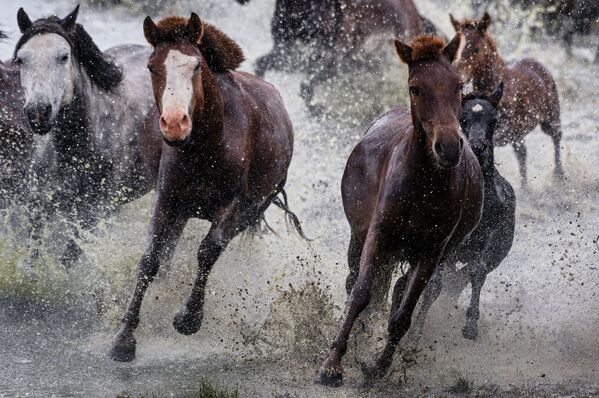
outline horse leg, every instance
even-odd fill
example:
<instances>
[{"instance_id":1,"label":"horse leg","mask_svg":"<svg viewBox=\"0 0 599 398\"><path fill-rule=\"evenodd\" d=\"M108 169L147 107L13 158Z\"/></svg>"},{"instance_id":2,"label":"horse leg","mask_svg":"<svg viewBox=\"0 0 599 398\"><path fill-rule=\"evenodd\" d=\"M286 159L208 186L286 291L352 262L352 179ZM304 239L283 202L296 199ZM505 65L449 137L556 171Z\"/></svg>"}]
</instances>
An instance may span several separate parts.
<instances>
[{"instance_id":1,"label":"horse leg","mask_svg":"<svg viewBox=\"0 0 599 398\"><path fill-rule=\"evenodd\" d=\"M438 266L435 270L424 291L420 310L415 321L415 333L416 331L415 339L418 344L422 335L426 319L429 311L433 303L439 296L443 288L442 281L442 274L443 266Z\"/></svg>"},{"instance_id":2,"label":"horse leg","mask_svg":"<svg viewBox=\"0 0 599 398\"><path fill-rule=\"evenodd\" d=\"M346 310L345 318L340 330L331 347L330 353L318 371L317 383L334 387L342 386L343 381L343 371L341 363L341 359L347 350L347 344L350 333L354 323L360 314L368 305L370 301L372 292L372 280L376 269L385 257L381 245L382 237L371 229L365 242L360 261L360 266L358 275L355 283L351 291Z\"/></svg>"},{"instance_id":3,"label":"horse leg","mask_svg":"<svg viewBox=\"0 0 599 398\"><path fill-rule=\"evenodd\" d=\"M487 269L484 263L480 261L474 261L468 265L470 278L472 289L470 305L466 313L466 323L462 331L464 338L472 340L476 339L478 335L478 328L477 323L480 316L479 306L481 290L485 282L487 274Z\"/></svg>"},{"instance_id":4,"label":"horse leg","mask_svg":"<svg viewBox=\"0 0 599 398\"><path fill-rule=\"evenodd\" d=\"M348 297L349 297L357 279L359 271L360 265L360 259L364 243L354 234L352 232L351 236L347 255L349 271L349 273L346 279L346 290Z\"/></svg>"},{"instance_id":5,"label":"horse leg","mask_svg":"<svg viewBox=\"0 0 599 398\"><path fill-rule=\"evenodd\" d=\"M255 69L255 74L259 77L263 78L266 72L270 70L281 70L287 58L287 52L293 43L282 41L277 41L276 39L273 49L267 54L260 57L256 60Z\"/></svg>"},{"instance_id":6,"label":"horse leg","mask_svg":"<svg viewBox=\"0 0 599 398\"><path fill-rule=\"evenodd\" d=\"M520 175L521 179L521 187L524 191L528 188L527 179L527 170L526 168L527 152L524 140L513 143L513 148L515 152L519 166Z\"/></svg>"},{"instance_id":7,"label":"horse leg","mask_svg":"<svg viewBox=\"0 0 599 398\"><path fill-rule=\"evenodd\" d=\"M564 173L562 164L561 159L561 150L560 145L561 141L562 133L559 122L555 123L544 123L540 125L544 133L548 135L552 138L554 146L554 158L555 164L554 175L555 181L562 182L564 178Z\"/></svg>"},{"instance_id":8,"label":"horse leg","mask_svg":"<svg viewBox=\"0 0 599 398\"><path fill-rule=\"evenodd\" d=\"M154 279L157 274L162 261L166 258L170 259L188 219L181 217L173 211L166 211L157 202L155 206L149 233L150 242L139 262L136 286L131 297L126 311L121 321L122 325L114 339L112 348L109 354L115 361L128 362L135 358L136 342L133 334L139 323L139 313L144 295L149 285Z\"/></svg>"},{"instance_id":9,"label":"horse leg","mask_svg":"<svg viewBox=\"0 0 599 398\"><path fill-rule=\"evenodd\" d=\"M190 335L195 333L200 329L203 318L203 310L205 294L205 288L210 271L232 238L240 232L242 223L240 217L239 203L236 199L234 202L219 211L207 235L201 243L197 254L198 266L198 271L195 283L187 302L175 316L173 324L175 329L180 333L186 335Z\"/></svg>"},{"instance_id":10,"label":"horse leg","mask_svg":"<svg viewBox=\"0 0 599 398\"><path fill-rule=\"evenodd\" d=\"M421 294L436 268L439 261L437 256L432 256L420 261L413 270L410 271L405 287L406 288L402 288L401 300L397 299L392 307L389 321L388 330L389 335L386 345L374 366L368 366L364 365L362 368L367 383L384 376L387 372L392 363L394 353L400 340L410 328L412 315ZM397 283L404 283L402 280Z\"/></svg>"}]
</instances>

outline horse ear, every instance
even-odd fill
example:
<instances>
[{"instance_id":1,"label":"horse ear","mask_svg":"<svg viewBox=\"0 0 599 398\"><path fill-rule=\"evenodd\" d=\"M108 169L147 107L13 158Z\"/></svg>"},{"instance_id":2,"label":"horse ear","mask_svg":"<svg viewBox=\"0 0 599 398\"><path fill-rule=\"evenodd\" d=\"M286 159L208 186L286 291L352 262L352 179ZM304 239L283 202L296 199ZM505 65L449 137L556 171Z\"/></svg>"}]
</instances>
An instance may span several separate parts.
<instances>
[{"instance_id":1,"label":"horse ear","mask_svg":"<svg viewBox=\"0 0 599 398\"><path fill-rule=\"evenodd\" d=\"M143 27L145 37L147 41L152 47L156 47L158 45L160 36L160 32L158 28L151 18L151 17L147 16L144 20Z\"/></svg>"},{"instance_id":2,"label":"horse ear","mask_svg":"<svg viewBox=\"0 0 599 398\"><path fill-rule=\"evenodd\" d=\"M494 107L497 108L503 96L504 90L504 82L502 81L494 91L489 98Z\"/></svg>"},{"instance_id":3,"label":"horse ear","mask_svg":"<svg viewBox=\"0 0 599 398\"><path fill-rule=\"evenodd\" d=\"M32 22L27 14L22 7L18 10L17 16L17 20L20 31L23 33L29 29L32 25Z\"/></svg>"},{"instance_id":4,"label":"horse ear","mask_svg":"<svg viewBox=\"0 0 599 398\"><path fill-rule=\"evenodd\" d=\"M488 29L491 23L491 18L488 12L485 12L481 20L478 22L477 26L479 30L481 33L485 33Z\"/></svg>"},{"instance_id":5,"label":"horse ear","mask_svg":"<svg viewBox=\"0 0 599 398\"><path fill-rule=\"evenodd\" d=\"M78 14L79 10L79 5L77 5L74 10L63 19L61 24L64 29L68 31L74 29L75 27Z\"/></svg>"},{"instance_id":6,"label":"horse ear","mask_svg":"<svg viewBox=\"0 0 599 398\"><path fill-rule=\"evenodd\" d=\"M403 62L408 65L411 64L412 60L412 53L413 51L411 47L400 40L396 38L394 42L395 42L395 44L396 50L399 56L402 61Z\"/></svg>"},{"instance_id":7,"label":"horse ear","mask_svg":"<svg viewBox=\"0 0 599 398\"><path fill-rule=\"evenodd\" d=\"M456 32L460 30L461 28L461 24L458 20L454 18L454 16L450 13L449 15L450 21L454 28L454 29Z\"/></svg>"},{"instance_id":8,"label":"horse ear","mask_svg":"<svg viewBox=\"0 0 599 398\"><path fill-rule=\"evenodd\" d=\"M452 63L460 59L463 48L465 43L464 42L462 33L457 32L453 39L444 47L443 52Z\"/></svg>"},{"instance_id":9,"label":"horse ear","mask_svg":"<svg viewBox=\"0 0 599 398\"><path fill-rule=\"evenodd\" d=\"M204 28L203 23L200 18L196 13L192 12L187 25L186 30L186 34L188 39L193 43L200 43L202 39L204 32Z\"/></svg>"}]
</instances>

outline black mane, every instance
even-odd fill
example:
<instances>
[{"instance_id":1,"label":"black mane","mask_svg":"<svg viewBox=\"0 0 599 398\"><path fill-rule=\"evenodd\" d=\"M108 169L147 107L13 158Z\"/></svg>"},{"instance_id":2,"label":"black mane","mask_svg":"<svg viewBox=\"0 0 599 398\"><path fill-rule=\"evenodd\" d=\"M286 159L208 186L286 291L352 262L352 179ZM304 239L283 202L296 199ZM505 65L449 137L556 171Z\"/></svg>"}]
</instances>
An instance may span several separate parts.
<instances>
[{"instance_id":1,"label":"black mane","mask_svg":"<svg viewBox=\"0 0 599 398\"><path fill-rule=\"evenodd\" d=\"M46 18L37 20L32 25L21 37L16 45L13 58L15 58L18 51L24 44L34 36L49 33L54 33L59 35L65 39L69 44L72 50L73 55L78 64L82 66L89 77L93 84L105 90L112 90L122 81L123 77L122 69L109 57L105 56L96 45L81 24L76 24L74 30L65 30L61 24L61 19L55 16Z\"/></svg>"},{"instance_id":2,"label":"black mane","mask_svg":"<svg viewBox=\"0 0 599 398\"><path fill-rule=\"evenodd\" d=\"M489 101L487 102L492 102L490 96L485 93L481 92L472 92L467 94L462 97L462 103L464 103L467 101L479 99Z\"/></svg>"}]
</instances>

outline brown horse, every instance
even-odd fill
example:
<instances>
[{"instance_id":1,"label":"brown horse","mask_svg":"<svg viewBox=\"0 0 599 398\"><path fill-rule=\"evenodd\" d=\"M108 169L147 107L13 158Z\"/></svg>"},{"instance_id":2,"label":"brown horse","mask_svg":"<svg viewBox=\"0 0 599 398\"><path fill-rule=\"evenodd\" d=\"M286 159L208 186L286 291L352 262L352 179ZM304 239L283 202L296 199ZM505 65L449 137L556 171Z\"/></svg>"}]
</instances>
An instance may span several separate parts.
<instances>
[{"instance_id":1,"label":"brown horse","mask_svg":"<svg viewBox=\"0 0 599 398\"><path fill-rule=\"evenodd\" d=\"M390 33L408 39L422 33L433 33L437 30L432 23L420 14L413 0L365 0L359 1L337 0L277 0L271 26L274 46L270 53L259 58L256 63L256 74L261 77L269 70L282 70L289 66L290 55L297 40L314 47L313 60L319 66L315 67L313 61L310 65L312 75L306 83L302 84L302 94L309 108L314 111L318 108L311 105L315 87L336 73L338 63L348 65L353 55L362 48L365 41L373 35ZM236 0L244 5L250 0ZM295 71L297 65L292 65Z\"/></svg>"},{"instance_id":2,"label":"brown horse","mask_svg":"<svg viewBox=\"0 0 599 398\"><path fill-rule=\"evenodd\" d=\"M396 49L402 61L408 65L411 110L395 109L383 115L373 123L350 155L342 181L342 194L345 213L351 228L351 237L348 253L349 273L346 284L349 297L344 321L327 357L319 371L318 382L335 387L342 383L341 359L346 351L349 334L357 317L368 305L372 296L383 297L390 283L392 266L399 261L409 262L410 270L397 281L393 291L387 343L375 366L362 366L367 380L382 377L390 367L396 346L409 328L414 308L426 284L443 257L464 240L477 225L481 216L483 197L483 178L478 161L460 131L461 99L462 82L452 63L458 59L461 49L462 37L459 32L449 44L439 37L419 35L409 46L396 39Z\"/></svg>"},{"instance_id":3,"label":"brown horse","mask_svg":"<svg viewBox=\"0 0 599 398\"><path fill-rule=\"evenodd\" d=\"M244 59L243 53L237 44L213 26L204 23L193 12L190 19L167 16L156 25L148 16L144 22L144 35L154 49L148 63L164 141L155 201L149 235L149 244L140 261L136 286L110 354L117 361L131 361L135 356L135 341L133 333L139 322L139 312L144 293L158 271L160 264L169 261L186 222L192 217L209 220L212 226L197 251L198 275L188 301L175 318L174 327L180 333L189 335L198 331L202 323L205 288L210 270L231 240L247 228L258 224L271 203L283 208L293 219L298 232L302 233L296 218L287 208L284 187L293 149L293 129L281 97L271 85L252 75L235 71ZM278 193L283 193L283 201L277 198Z\"/></svg>"},{"instance_id":4,"label":"brown horse","mask_svg":"<svg viewBox=\"0 0 599 398\"><path fill-rule=\"evenodd\" d=\"M512 143L519 163L522 187L527 188L525 136L540 124L542 131L552 138L554 145L555 168L554 175L560 182L564 175L561 161L560 148L561 135L560 106L556 84L549 71L538 62L529 58L520 60L507 65L498 52L496 43L487 31L492 20L487 12L480 20L457 21L451 14L450 18L455 30L464 34L467 43L457 69L467 78L472 79L474 90L490 95L500 82L504 81L505 89L500 105L500 117L494 139L497 147Z\"/></svg>"}]
</instances>

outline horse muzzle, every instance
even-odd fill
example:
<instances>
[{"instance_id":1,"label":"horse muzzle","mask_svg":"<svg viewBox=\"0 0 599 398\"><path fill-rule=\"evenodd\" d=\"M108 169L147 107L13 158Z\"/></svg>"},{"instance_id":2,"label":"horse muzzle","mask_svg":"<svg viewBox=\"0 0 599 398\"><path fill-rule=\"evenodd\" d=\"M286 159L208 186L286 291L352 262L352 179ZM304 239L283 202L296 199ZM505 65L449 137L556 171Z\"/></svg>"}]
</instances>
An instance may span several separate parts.
<instances>
[{"instance_id":1,"label":"horse muzzle","mask_svg":"<svg viewBox=\"0 0 599 398\"><path fill-rule=\"evenodd\" d=\"M454 167L459 163L461 156L463 152L464 145L464 141L462 137L460 137L456 140L453 140L449 142L437 141L433 147L433 151L439 165L443 168L450 168Z\"/></svg>"},{"instance_id":2,"label":"horse muzzle","mask_svg":"<svg viewBox=\"0 0 599 398\"><path fill-rule=\"evenodd\" d=\"M52 126L52 106L44 104L37 104L35 105L28 105L24 107L24 112L28 120L30 126L33 132L40 135L45 135L51 130Z\"/></svg>"}]
</instances>

